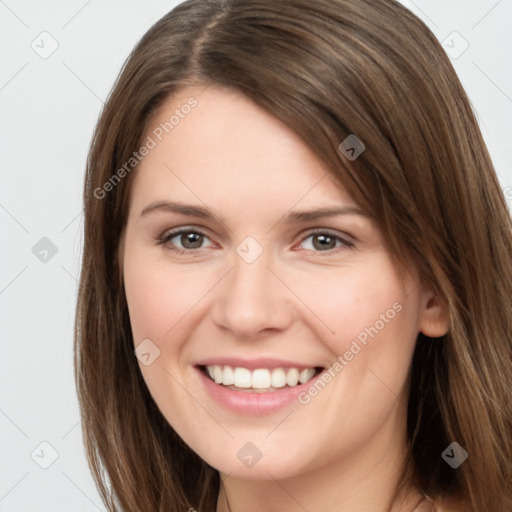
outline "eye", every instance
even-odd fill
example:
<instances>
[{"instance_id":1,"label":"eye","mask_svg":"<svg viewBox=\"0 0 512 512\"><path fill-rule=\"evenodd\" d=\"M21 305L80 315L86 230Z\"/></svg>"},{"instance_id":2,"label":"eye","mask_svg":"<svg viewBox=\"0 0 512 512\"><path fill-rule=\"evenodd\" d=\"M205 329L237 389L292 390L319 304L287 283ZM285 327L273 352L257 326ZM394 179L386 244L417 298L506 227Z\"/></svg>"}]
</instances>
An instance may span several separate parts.
<instances>
[{"instance_id":1,"label":"eye","mask_svg":"<svg viewBox=\"0 0 512 512\"><path fill-rule=\"evenodd\" d=\"M203 245L204 241L209 239L206 234L205 234L200 231L187 228L182 228L166 233L163 237L159 239L158 244L166 244L166 247L181 254L204 248Z\"/></svg>"},{"instance_id":2,"label":"eye","mask_svg":"<svg viewBox=\"0 0 512 512\"><path fill-rule=\"evenodd\" d=\"M180 228L166 233L158 239L158 244L165 245L167 248L180 254L191 254L207 247L203 245L206 240L211 242L209 238L206 234L199 230L188 228ZM301 244L303 249L310 250L316 252L325 252L330 253L347 248L354 247L354 244L341 236L326 230L318 230L311 233L302 240Z\"/></svg>"},{"instance_id":3,"label":"eye","mask_svg":"<svg viewBox=\"0 0 512 512\"><path fill-rule=\"evenodd\" d=\"M305 249L317 252L327 252L334 251L336 252L340 249L354 247L354 244L342 237L329 231L321 230L323 231L318 230L308 235L301 243ZM311 242L306 243L307 239Z\"/></svg>"}]
</instances>

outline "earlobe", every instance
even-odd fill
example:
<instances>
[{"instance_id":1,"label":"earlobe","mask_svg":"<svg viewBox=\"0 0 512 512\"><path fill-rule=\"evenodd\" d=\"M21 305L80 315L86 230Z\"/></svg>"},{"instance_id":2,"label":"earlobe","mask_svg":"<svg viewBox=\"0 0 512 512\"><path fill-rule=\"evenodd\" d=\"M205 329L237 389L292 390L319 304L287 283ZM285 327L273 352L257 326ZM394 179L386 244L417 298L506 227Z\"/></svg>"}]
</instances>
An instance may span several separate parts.
<instances>
[{"instance_id":1,"label":"earlobe","mask_svg":"<svg viewBox=\"0 0 512 512\"><path fill-rule=\"evenodd\" d=\"M443 336L448 333L450 326L450 320L449 309L447 301L443 298L431 291L425 294L425 299L420 321L419 331L428 337L435 338Z\"/></svg>"}]
</instances>

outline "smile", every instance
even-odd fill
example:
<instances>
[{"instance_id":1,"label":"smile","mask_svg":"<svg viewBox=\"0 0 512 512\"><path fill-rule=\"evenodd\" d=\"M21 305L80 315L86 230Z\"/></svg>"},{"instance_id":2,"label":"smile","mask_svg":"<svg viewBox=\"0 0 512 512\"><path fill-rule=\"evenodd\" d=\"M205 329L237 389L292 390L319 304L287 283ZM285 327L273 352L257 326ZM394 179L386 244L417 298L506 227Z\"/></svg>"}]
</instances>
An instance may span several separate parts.
<instances>
[{"instance_id":1,"label":"smile","mask_svg":"<svg viewBox=\"0 0 512 512\"><path fill-rule=\"evenodd\" d=\"M293 367L289 368L258 368L253 370L243 367L235 367L227 365L207 365L204 368L207 375L217 384L228 387L233 390L251 392L273 392L281 388L288 387L294 387L309 382L321 369L313 367L301 369Z\"/></svg>"},{"instance_id":2,"label":"smile","mask_svg":"<svg viewBox=\"0 0 512 512\"><path fill-rule=\"evenodd\" d=\"M308 367L283 361L271 360L265 360L253 361L245 363L241 360L233 360L225 359L221 361L217 360L205 361L195 365L195 371L207 396L224 409L232 413L252 416L277 413L285 408L297 403L297 396L309 388L312 380L316 378L326 368L314 366Z\"/></svg>"}]
</instances>

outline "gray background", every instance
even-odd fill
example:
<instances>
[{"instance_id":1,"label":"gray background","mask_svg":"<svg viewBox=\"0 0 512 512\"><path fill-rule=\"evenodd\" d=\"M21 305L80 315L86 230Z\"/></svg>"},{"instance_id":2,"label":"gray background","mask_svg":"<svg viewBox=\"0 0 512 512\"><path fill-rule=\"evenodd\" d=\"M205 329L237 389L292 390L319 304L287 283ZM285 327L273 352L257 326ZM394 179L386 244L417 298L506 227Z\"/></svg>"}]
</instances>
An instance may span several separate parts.
<instances>
[{"instance_id":1,"label":"gray background","mask_svg":"<svg viewBox=\"0 0 512 512\"><path fill-rule=\"evenodd\" d=\"M84 1L39 2L0 0L0 38L2 47L0 74L0 161L1 165L0 218L3 246L0 269L0 300L2 356L0 360L0 512L90 511L104 510L85 461L72 371L72 328L81 250L81 191L85 160L92 131L104 101L127 55L141 36L157 20L179 2L175 1ZM509 50L512 46L512 0L403 0L406 5L422 18L445 46L473 104L501 182L511 205L512 185L511 156L512 75Z\"/></svg>"}]
</instances>

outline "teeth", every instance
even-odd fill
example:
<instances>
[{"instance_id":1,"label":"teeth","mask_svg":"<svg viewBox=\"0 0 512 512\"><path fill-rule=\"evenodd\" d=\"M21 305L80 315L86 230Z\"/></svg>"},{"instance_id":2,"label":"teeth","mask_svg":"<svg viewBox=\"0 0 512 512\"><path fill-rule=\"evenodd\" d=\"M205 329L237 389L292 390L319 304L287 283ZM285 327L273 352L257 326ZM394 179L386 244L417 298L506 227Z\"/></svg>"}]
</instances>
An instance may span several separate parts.
<instances>
[{"instance_id":1,"label":"teeth","mask_svg":"<svg viewBox=\"0 0 512 512\"><path fill-rule=\"evenodd\" d=\"M233 385L235 381L234 378L234 372L232 368L228 366L225 366L223 372L223 379L222 381L223 385Z\"/></svg>"},{"instance_id":2,"label":"teeth","mask_svg":"<svg viewBox=\"0 0 512 512\"><path fill-rule=\"evenodd\" d=\"M279 388L284 387L287 383L286 372L281 368L277 368L272 371L271 382L272 387L275 388ZM288 370L288 372L289 372L293 370Z\"/></svg>"},{"instance_id":3,"label":"teeth","mask_svg":"<svg viewBox=\"0 0 512 512\"><path fill-rule=\"evenodd\" d=\"M214 367L213 365L214 381L218 384L223 382L223 371L221 367L216 365Z\"/></svg>"},{"instance_id":4,"label":"teeth","mask_svg":"<svg viewBox=\"0 0 512 512\"><path fill-rule=\"evenodd\" d=\"M226 386L234 386L240 388L251 389L260 389L281 388L285 386L291 387L308 382L316 373L316 368L309 368L301 370L294 368L257 369L252 371L242 367L237 367L213 365L206 367L207 372L211 379L217 383Z\"/></svg>"},{"instance_id":5,"label":"teeth","mask_svg":"<svg viewBox=\"0 0 512 512\"><path fill-rule=\"evenodd\" d=\"M315 374L315 370L311 368L307 368L309 369L302 370L300 373L299 377L299 381L302 385L303 384L310 380L313 376Z\"/></svg>"},{"instance_id":6,"label":"teeth","mask_svg":"<svg viewBox=\"0 0 512 512\"><path fill-rule=\"evenodd\" d=\"M269 370L264 369L258 369L252 372L251 387L257 389L266 389L270 387L271 383L271 375Z\"/></svg>"},{"instance_id":7,"label":"teeth","mask_svg":"<svg viewBox=\"0 0 512 512\"><path fill-rule=\"evenodd\" d=\"M296 386L299 380L299 373L298 369L294 368L291 368L287 373L286 378L286 383L290 386Z\"/></svg>"},{"instance_id":8,"label":"teeth","mask_svg":"<svg viewBox=\"0 0 512 512\"><path fill-rule=\"evenodd\" d=\"M249 369L237 367L234 371L234 386L242 388L251 388L251 373Z\"/></svg>"}]
</instances>

